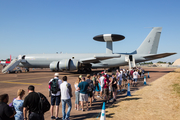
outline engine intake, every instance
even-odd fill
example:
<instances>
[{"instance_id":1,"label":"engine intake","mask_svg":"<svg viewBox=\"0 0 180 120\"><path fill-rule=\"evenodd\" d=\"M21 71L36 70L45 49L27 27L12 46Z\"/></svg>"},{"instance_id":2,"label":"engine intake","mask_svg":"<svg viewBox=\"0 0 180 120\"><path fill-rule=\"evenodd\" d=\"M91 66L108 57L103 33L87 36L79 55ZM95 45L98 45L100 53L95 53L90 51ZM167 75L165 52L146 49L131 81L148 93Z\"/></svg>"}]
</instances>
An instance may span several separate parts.
<instances>
[{"instance_id":1,"label":"engine intake","mask_svg":"<svg viewBox=\"0 0 180 120\"><path fill-rule=\"evenodd\" d=\"M50 63L50 66L49 66L52 72L53 71L68 71L77 70L80 66L80 62L78 60L64 59L60 61L52 61L54 62Z\"/></svg>"}]
</instances>

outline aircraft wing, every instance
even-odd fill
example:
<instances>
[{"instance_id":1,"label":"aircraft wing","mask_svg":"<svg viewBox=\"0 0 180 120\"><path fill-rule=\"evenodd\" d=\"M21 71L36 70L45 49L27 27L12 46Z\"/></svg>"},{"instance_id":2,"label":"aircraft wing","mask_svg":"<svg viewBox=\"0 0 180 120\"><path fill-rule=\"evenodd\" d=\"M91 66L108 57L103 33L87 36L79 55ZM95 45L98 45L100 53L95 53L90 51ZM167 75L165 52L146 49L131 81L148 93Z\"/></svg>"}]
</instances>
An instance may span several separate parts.
<instances>
[{"instance_id":1,"label":"aircraft wing","mask_svg":"<svg viewBox=\"0 0 180 120\"><path fill-rule=\"evenodd\" d=\"M163 58L174 54L178 54L176 53L161 53L163 54L158 54L152 55L144 56L144 58L150 59L154 59Z\"/></svg>"},{"instance_id":2,"label":"aircraft wing","mask_svg":"<svg viewBox=\"0 0 180 120\"><path fill-rule=\"evenodd\" d=\"M114 54L108 55L109 54L105 55L101 55L95 56L91 58L80 59L80 62L85 64L92 63L98 63L102 60L104 60L114 58L118 58L122 56L118 54Z\"/></svg>"}]
</instances>

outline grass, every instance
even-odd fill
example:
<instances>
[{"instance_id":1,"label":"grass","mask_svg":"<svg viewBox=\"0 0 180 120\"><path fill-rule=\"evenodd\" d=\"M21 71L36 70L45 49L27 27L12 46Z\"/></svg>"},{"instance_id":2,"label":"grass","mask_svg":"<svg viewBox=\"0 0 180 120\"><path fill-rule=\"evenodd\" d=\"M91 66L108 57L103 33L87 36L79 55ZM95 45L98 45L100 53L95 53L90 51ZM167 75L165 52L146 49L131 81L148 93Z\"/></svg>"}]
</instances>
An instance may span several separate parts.
<instances>
[{"instance_id":1,"label":"grass","mask_svg":"<svg viewBox=\"0 0 180 120\"><path fill-rule=\"evenodd\" d=\"M178 83L176 83L172 85L173 89L178 95L179 97L180 95L180 84Z\"/></svg>"}]
</instances>

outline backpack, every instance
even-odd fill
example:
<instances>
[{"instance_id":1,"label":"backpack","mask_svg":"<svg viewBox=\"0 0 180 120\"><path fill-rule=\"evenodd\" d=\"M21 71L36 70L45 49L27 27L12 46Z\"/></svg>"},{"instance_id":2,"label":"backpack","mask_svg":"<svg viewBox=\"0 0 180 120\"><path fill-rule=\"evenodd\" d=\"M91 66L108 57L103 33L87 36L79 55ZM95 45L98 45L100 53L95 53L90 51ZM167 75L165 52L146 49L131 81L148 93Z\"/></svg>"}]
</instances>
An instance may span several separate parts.
<instances>
[{"instance_id":1,"label":"backpack","mask_svg":"<svg viewBox=\"0 0 180 120\"><path fill-rule=\"evenodd\" d=\"M58 79L53 79L50 84L50 91L54 94L56 94L59 90L60 92L59 84L58 83Z\"/></svg>"},{"instance_id":2,"label":"backpack","mask_svg":"<svg viewBox=\"0 0 180 120\"><path fill-rule=\"evenodd\" d=\"M50 107L50 104L46 97L42 94L40 93L38 93L39 97L40 97L39 104L39 112L40 114L44 114L45 112L49 111Z\"/></svg>"},{"instance_id":3,"label":"backpack","mask_svg":"<svg viewBox=\"0 0 180 120\"><path fill-rule=\"evenodd\" d=\"M89 93L91 93L92 92L94 88L92 79L90 83L89 82L89 87L87 91Z\"/></svg>"}]
</instances>

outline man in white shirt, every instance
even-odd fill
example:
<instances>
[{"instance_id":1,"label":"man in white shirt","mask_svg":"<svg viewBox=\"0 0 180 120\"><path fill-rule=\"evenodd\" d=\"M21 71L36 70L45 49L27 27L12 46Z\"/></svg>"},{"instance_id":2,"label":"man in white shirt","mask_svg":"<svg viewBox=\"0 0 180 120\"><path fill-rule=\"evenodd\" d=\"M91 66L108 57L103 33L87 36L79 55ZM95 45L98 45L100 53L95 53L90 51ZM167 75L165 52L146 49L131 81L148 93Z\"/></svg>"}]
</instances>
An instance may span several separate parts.
<instances>
[{"instance_id":1,"label":"man in white shirt","mask_svg":"<svg viewBox=\"0 0 180 120\"><path fill-rule=\"evenodd\" d=\"M62 115L63 115L62 119L65 120L69 120L71 108L72 108L71 99L72 95L72 91L71 84L67 82L67 76L65 76L62 78L63 82L60 86L61 94L62 109ZM68 107L67 113L65 112L66 105L67 103Z\"/></svg>"},{"instance_id":2,"label":"man in white shirt","mask_svg":"<svg viewBox=\"0 0 180 120\"><path fill-rule=\"evenodd\" d=\"M103 96L102 95L104 88L104 79L105 79L102 73L102 76L100 78L100 84L101 88L100 95L101 99Z\"/></svg>"},{"instance_id":3,"label":"man in white shirt","mask_svg":"<svg viewBox=\"0 0 180 120\"><path fill-rule=\"evenodd\" d=\"M134 73L133 71L133 86L136 86L137 84L137 80L139 76L138 72L137 71L136 69Z\"/></svg>"},{"instance_id":4,"label":"man in white shirt","mask_svg":"<svg viewBox=\"0 0 180 120\"><path fill-rule=\"evenodd\" d=\"M117 77L117 85L119 90L117 91L121 91L122 78L122 73L120 72L118 72L116 79Z\"/></svg>"},{"instance_id":5,"label":"man in white shirt","mask_svg":"<svg viewBox=\"0 0 180 120\"><path fill-rule=\"evenodd\" d=\"M51 106L50 110L51 114L51 119L55 119L58 120L59 118L58 119L59 107L61 94L60 91L60 86L62 82L58 77L59 77L59 73L55 73L54 76L54 78L49 81L49 89L51 93ZM56 113L54 117L53 115L53 111L55 103L56 103Z\"/></svg>"}]
</instances>

